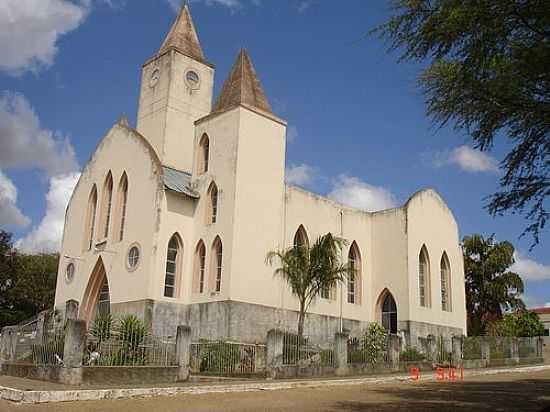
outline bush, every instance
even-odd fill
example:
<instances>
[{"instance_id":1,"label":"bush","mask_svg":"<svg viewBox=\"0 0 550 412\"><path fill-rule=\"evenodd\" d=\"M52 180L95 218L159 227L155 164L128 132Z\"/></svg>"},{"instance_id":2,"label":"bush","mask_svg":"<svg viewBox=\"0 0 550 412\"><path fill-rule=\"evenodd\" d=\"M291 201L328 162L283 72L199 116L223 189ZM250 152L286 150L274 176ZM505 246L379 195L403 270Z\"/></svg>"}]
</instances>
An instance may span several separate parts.
<instances>
[{"instance_id":1,"label":"bush","mask_svg":"<svg viewBox=\"0 0 550 412\"><path fill-rule=\"evenodd\" d=\"M377 323L371 323L362 339L362 346L364 353L364 359L373 365L381 361L384 361L384 356L387 351L387 345L388 335L386 330L382 326Z\"/></svg>"},{"instance_id":2,"label":"bush","mask_svg":"<svg viewBox=\"0 0 550 412\"><path fill-rule=\"evenodd\" d=\"M423 361L426 359L426 355L418 350L416 347L408 346L406 346L405 350L403 350L400 354L400 360L405 362L410 361Z\"/></svg>"},{"instance_id":3,"label":"bush","mask_svg":"<svg viewBox=\"0 0 550 412\"><path fill-rule=\"evenodd\" d=\"M90 333L97 339L99 344L102 342L111 338L111 333L113 329L113 324L114 322L111 314L100 314L94 321L91 328Z\"/></svg>"},{"instance_id":4,"label":"bush","mask_svg":"<svg viewBox=\"0 0 550 412\"><path fill-rule=\"evenodd\" d=\"M238 345L228 343L220 342L219 343L207 344L201 353L200 371L213 372L231 372L235 370L235 366L240 362L240 349Z\"/></svg>"}]
</instances>

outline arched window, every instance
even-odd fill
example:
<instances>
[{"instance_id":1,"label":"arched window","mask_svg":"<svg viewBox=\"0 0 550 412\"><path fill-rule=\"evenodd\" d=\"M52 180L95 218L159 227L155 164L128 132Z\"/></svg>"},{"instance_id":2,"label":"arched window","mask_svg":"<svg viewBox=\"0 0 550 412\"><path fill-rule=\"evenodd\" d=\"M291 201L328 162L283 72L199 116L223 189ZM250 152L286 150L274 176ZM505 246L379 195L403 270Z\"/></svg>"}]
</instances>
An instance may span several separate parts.
<instances>
[{"instance_id":1,"label":"arched window","mask_svg":"<svg viewBox=\"0 0 550 412\"><path fill-rule=\"evenodd\" d=\"M181 259L180 255L181 253L181 243L177 234L174 234L171 238L168 244L167 254L166 261L165 280L164 285L164 297L176 297L176 282L179 270L180 263Z\"/></svg>"},{"instance_id":2,"label":"arched window","mask_svg":"<svg viewBox=\"0 0 550 412\"><path fill-rule=\"evenodd\" d=\"M382 316L382 325L388 332L393 334L397 333L397 308L396 303L391 293L387 292L382 303L381 318Z\"/></svg>"},{"instance_id":3,"label":"arched window","mask_svg":"<svg viewBox=\"0 0 550 412\"><path fill-rule=\"evenodd\" d=\"M446 252L443 252L440 264L441 284L441 303L443 311L452 311L451 300L451 279L450 264Z\"/></svg>"},{"instance_id":4,"label":"arched window","mask_svg":"<svg viewBox=\"0 0 550 412\"><path fill-rule=\"evenodd\" d=\"M194 276L193 281L193 293L203 293L205 290L205 279L206 257L206 248L203 241L200 240L195 250Z\"/></svg>"},{"instance_id":5,"label":"arched window","mask_svg":"<svg viewBox=\"0 0 550 412\"><path fill-rule=\"evenodd\" d=\"M95 183L92 188L89 196L87 213L86 218L84 250L91 250L93 244L94 234L94 229L96 216L97 206L97 189Z\"/></svg>"},{"instance_id":6,"label":"arched window","mask_svg":"<svg viewBox=\"0 0 550 412\"><path fill-rule=\"evenodd\" d=\"M123 173L119 184L118 193L118 215L117 219L118 223L118 241L122 241L124 236L124 232L126 220L127 201L128 195L128 179L126 173Z\"/></svg>"},{"instance_id":7,"label":"arched window","mask_svg":"<svg viewBox=\"0 0 550 412\"><path fill-rule=\"evenodd\" d=\"M209 137L204 133L200 140L199 145L198 171L200 174L208 172L209 162Z\"/></svg>"},{"instance_id":8,"label":"arched window","mask_svg":"<svg viewBox=\"0 0 550 412\"><path fill-rule=\"evenodd\" d=\"M222 271L223 255L223 251L221 239L217 236L213 243L211 251L211 267L210 271L211 275L210 278L210 290L214 292L221 292Z\"/></svg>"},{"instance_id":9,"label":"arched window","mask_svg":"<svg viewBox=\"0 0 550 412\"><path fill-rule=\"evenodd\" d=\"M357 304L361 304L361 295L362 285L361 272L362 266L360 254L359 249L356 242L354 241L351 246L348 254L348 258L349 272L347 284L347 299L348 303Z\"/></svg>"},{"instance_id":10,"label":"arched window","mask_svg":"<svg viewBox=\"0 0 550 412\"><path fill-rule=\"evenodd\" d=\"M215 183L212 182L208 190L209 207L207 209L207 213L206 220L207 224L216 223L217 219L218 205L218 189Z\"/></svg>"},{"instance_id":11,"label":"arched window","mask_svg":"<svg viewBox=\"0 0 550 412\"><path fill-rule=\"evenodd\" d=\"M106 178L103 189L102 201L101 216L101 230L100 234L101 236L100 240L108 238L110 219L111 221L111 212L113 192L113 180L111 172L109 172Z\"/></svg>"},{"instance_id":12,"label":"arched window","mask_svg":"<svg viewBox=\"0 0 550 412\"><path fill-rule=\"evenodd\" d=\"M427 249L425 245L423 245L420 252L419 257L419 289L420 305L424 307L431 307L431 283L430 266L429 257Z\"/></svg>"},{"instance_id":13,"label":"arched window","mask_svg":"<svg viewBox=\"0 0 550 412\"><path fill-rule=\"evenodd\" d=\"M307 233L303 225L300 225L295 234L293 242L293 246L296 247L300 247L304 246L308 247L309 245L308 236L307 238Z\"/></svg>"}]
</instances>

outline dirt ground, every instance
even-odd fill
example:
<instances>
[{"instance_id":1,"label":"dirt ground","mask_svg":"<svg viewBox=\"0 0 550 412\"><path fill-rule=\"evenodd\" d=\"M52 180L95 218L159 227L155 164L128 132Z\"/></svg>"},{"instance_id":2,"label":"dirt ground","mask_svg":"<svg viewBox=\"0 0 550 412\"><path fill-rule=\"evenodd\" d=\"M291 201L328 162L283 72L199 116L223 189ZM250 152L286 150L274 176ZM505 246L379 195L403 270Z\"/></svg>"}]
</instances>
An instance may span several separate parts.
<instances>
[{"instance_id":1,"label":"dirt ground","mask_svg":"<svg viewBox=\"0 0 550 412\"><path fill-rule=\"evenodd\" d=\"M466 376L464 382L413 382L359 385L313 389L300 389L220 394L188 395L128 400L90 401L33 405L19 405L0 401L0 411L5 412L80 412L151 412L254 411L336 411L340 412L381 411L512 411L538 412L546 409L550 412L550 369L541 372L488 375L469 378Z\"/></svg>"}]
</instances>

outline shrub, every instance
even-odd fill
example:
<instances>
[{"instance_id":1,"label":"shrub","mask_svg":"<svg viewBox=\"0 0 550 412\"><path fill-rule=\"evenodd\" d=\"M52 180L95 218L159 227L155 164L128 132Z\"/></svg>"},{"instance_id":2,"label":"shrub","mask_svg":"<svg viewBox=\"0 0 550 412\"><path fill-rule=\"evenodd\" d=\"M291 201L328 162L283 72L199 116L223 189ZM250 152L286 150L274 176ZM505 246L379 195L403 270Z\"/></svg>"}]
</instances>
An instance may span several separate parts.
<instances>
[{"instance_id":1,"label":"shrub","mask_svg":"<svg viewBox=\"0 0 550 412\"><path fill-rule=\"evenodd\" d=\"M400 354L400 360L405 362L410 361L423 361L426 359L426 355L415 347L410 346L406 346L406 347Z\"/></svg>"},{"instance_id":2,"label":"shrub","mask_svg":"<svg viewBox=\"0 0 550 412\"><path fill-rule=\"evenodd\" d=\"M222 342L219 343L207 344L201 354L200 371L213 372L232 372L235 370L235 366L240 362L240 350L238 345Z\"/></svg>"},{"instance_id":3,"label":"shrub","mask_svg":"<svg viewBox=\"0 0 550 412\"><path fill-rule=\"evenodd\" d=\"M371 323L362 339L362 349L364 352L364 359L373 365L383 360L387 350L387 345L388 335L386 330L382 326L377 323Z\"/></svg>"}]
</instances>

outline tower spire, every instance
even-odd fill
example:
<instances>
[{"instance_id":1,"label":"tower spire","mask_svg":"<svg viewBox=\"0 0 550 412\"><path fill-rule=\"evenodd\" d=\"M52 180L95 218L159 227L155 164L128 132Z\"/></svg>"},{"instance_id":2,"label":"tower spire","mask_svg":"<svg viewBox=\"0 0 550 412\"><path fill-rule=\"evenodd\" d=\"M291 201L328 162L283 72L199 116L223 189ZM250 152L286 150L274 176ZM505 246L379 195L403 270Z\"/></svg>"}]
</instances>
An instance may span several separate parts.
<instances>
[{"instance_id":1,"label":"tower spire","mask_svg":"<svg viewBox=\"0 0 550 412\"><path fill-rule=\"evenodd\" d=\"M242 104L248 105L254 107L270 114L273 114L272 110L255 71L249 56L245 49L241 49L239 54L230 74L223 84L222 90L214 106L214 112L221 112Z\"/></svg>"},{"instance_id":2,"label":"tower spire","mask_svg":"<svg viewBox=\"0 0 550 412\"><path fill-rule=\"evenodd\" d=\"M187 2L181 8L179 15L172 26L163 43L160 48L159 53L161 54L170 49L175 49L191 58L204 62L205 58L195 29Z\"/></svg>"}]
</instances>

